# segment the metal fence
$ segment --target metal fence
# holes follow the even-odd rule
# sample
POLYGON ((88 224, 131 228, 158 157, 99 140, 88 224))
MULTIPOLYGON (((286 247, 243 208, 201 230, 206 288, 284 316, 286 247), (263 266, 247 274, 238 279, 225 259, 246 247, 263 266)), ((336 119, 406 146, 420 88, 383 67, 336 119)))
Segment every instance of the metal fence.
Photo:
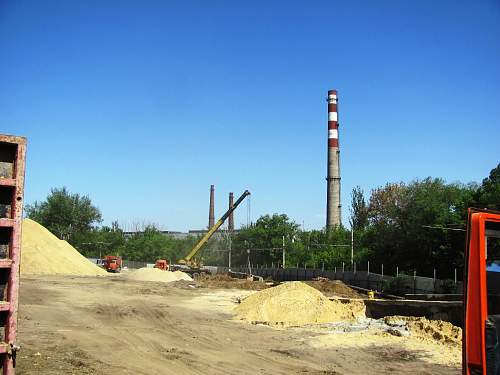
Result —
MULTIPOLYGON (((250 269, 252 274, 278 281, 302 281, 311 280, 317 277, 323 277, 333 280, 341 280, 346 284, 368 289, 387 292, 398 295, 413 294, 462 294, 462 282, 417 276, 399 275, 396 277, 370 272, 365 270, 361 271, 355 270, 346 271, 341 269, 327 270, 323 268, 275 268, 255 267, 250 269)), ((237 267, 230 270, 240 272, 249 272, 249 267, 237 267)), ((222 273, 227 272, 228 267, 218 267, 217 273, 222 273)))

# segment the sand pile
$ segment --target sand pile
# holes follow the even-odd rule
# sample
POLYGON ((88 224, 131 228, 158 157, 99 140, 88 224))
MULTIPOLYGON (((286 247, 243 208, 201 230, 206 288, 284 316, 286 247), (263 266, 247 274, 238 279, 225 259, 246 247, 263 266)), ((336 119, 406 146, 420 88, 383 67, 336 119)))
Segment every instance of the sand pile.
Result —
POLYGON ((397 325, 404 321, 411 335, 419 338, 424 341, 431 341, 438 342, 443 344, 459 346, 462 344, 462 329, 453 325, 451 323, 439 320, 429 320, 423 317, 388 316, 384 318, 385 323, 389 325, 397 325))
POLYGON ((236 289, 251 290, 260 290, 265 289, 269 287, 266 283, 257 281, 252 281, 245 279, 239 279, 233 278, 228 275, 200 275, 196 281, 198 286, 204 288, 236 289))
POLYGON ((346 285, 342 281, 338 280, 331 280, 324 278, 318 278, 311 281, 307 281, 306 283, 311 286, 320 291, 327 296, 333 296, 349 298, 362 298, 367 296, 360 293, 346 285))
POLYGON ((254 323, 263 323, 271 325, 294 326, 343 321, 354 321, 359 317, 365 317, 365 304, 361 301, 343 302, 335 300, 331 301, 320 292, 304 283, 296 281, 286 283, 254 293, 243 300, 235 309, 238 318, 254 323))
POLYGON ((167 283, 172 282, 183 280, 188 281, 194 281, 188 274, 180 271, 169 272, 171 271, 165 271, 155 268, 141 268, 137 270, 129 273, 125 277, 130 280, 139 281, 144 281, 163 282, 167 283))
POLYGON ((52 275, 61 274, 83 276, 107 275, 105 271, 82 256, 77 250, 64 240, 60 240, 44 227, 33 220, 25 219, 22 226, 22 237, 21 260, 20 266, 22 275, 27 274, 37 274, 52 275))

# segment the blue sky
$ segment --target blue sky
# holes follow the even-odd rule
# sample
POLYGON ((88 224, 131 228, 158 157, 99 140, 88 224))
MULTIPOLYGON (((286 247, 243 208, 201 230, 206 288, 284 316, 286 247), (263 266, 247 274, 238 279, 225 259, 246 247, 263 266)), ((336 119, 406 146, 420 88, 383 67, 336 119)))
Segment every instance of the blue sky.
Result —
MULTIPOLYGON (((102 212, 106 224, 115 219, 129 227, 132 223, 153 222, 173 231, 207 226, 209 184, 216 184, 216 215, 224 212, 229 190, 238 195, 246 188, 251 189, 251 219, 267 213, 286 213, 307 229, 323 227, 325 222, 327 109, 325 99, 328 88, 339 90, 339 106, 343 215, 347 224, 350 189, 358 184, 367 191, 390 181, 404 181, 431 176, 462 182, 481 181, 500 160, 500 1, 251 1, 24 1, 4 0, 0 2, 0 131, 29 137, 25 201, 43 200, 52 187, 67 186, 71 191, 89 195, 102 212)), ((247 223, 245 203, 236 215, 236 225, 247 223)))

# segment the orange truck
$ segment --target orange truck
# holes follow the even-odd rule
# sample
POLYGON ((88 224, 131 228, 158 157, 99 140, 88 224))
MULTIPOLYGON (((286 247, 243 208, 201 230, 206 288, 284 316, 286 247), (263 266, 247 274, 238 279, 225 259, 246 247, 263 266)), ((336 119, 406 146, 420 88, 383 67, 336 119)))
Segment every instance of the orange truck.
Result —
POLYGON ((465 256, 464 291, 463 298, 464 311, 463 350, 463 375, 495 375, 500 374, 500 212, 474 209, 469 209, 467 231, 467 238, 465 256))
POLYGON ((122 258, 118 256, 108 255, 106 255, 103 259, 103 265, 104 269, 108 272, 115 273, 117 273, 121 272, 122 264, 122 258))
POLYGON ((157 268, 161 270, 168 271, 170 266, 168 261, 167 260, 159 259, 157 260, 156 260, 154 268, 157 268))

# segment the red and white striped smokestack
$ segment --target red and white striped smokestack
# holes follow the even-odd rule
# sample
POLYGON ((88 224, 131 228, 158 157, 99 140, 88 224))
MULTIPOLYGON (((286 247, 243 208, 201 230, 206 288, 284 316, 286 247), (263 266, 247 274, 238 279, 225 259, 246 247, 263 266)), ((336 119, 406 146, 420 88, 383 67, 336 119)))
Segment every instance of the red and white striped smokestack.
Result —
POLYGON ((329 90, 327 99, 328 105, 328 155, 327 178, 327 216, 326 225, 328 230, 341 224, 340 182, 339 141, 339 133, 338 129, 339 125, 338 121, 337 94, 337 90, 329 90))
MULTIPOLYGON (((234 231, 234 219, 233 212, 231 212, 228 219, 228 229, 230 232, 234 231)), ((229 195, 229 209, 231 209, 234 205, 234 197, 233 192, 230 192, 229 195)))
POLYGON ((210 185, 210 194, 209 213, 209 218, 208 229, 212 228, 213 227, 215 223, 214 208, 214 185, 210 185))

